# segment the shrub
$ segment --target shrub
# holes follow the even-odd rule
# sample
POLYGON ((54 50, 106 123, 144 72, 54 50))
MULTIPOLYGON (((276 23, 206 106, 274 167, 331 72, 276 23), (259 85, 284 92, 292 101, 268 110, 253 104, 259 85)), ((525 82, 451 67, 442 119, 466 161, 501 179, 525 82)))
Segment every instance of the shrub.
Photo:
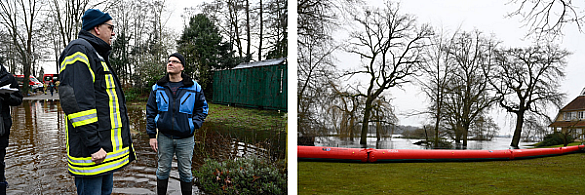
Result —
POLYGON ((277 167, 262 161, 254 157, 250 157, 233 160, 229 160, 222 162, 210 159, 205 159, 205 164, 198 170, 194 172, 194 176, 197 178, 196 183, 205 193, 216 194, 287 194, 286 173, 277 167))
POLYGON ((150 91, 148 89, 134 88, 129 88, 125 90, 124 91, 125 97, 128 102, 137 101, 142 101, 144 102, 148 100, 148 96, 150 91))
MULTIPOLYGON (((564 144, 565 135, 561 133, 556 133, 552 134, 546 135, 543 141, 536 145, 536 147, 550 146, 555 145, 564 144)), ((572 136, 568 135, 567 136, 567 143, 570 143, 574 141, 574 139, 572 136)))

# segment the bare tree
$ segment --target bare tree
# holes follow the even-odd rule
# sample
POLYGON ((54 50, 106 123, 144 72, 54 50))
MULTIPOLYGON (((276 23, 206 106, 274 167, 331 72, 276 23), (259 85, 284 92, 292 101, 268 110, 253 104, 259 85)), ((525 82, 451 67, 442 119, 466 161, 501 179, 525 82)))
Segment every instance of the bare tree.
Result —
POLYGON ((391 105, 389 100, 383 96, 375 100, 372 106, 373 106, 371 118, 370 122, 372 122, 375 124, 376 132, 376 141, 380 141, 382 136, 387 136, 389 133, 385 127, 394 126, 398 123, 398 119, 394 113, 394 107, 391 105))
POLYGON ((259 28, 263 29, 260 33, 261 36, 260 41, 262 43, 259 47, 259 56, 263 50, 260 49, 265 49, 264 55, 266 59, 278 58, 282 57, 287 56, 288 40, 288 18, 288 10, 287 6, 288 2, 287 0, 270 0, 262 4, 266 7, 265 12, 270 14, 265 15, 262 24, 259 28))
POLYGON ((80 22, 81 22, 81 18, 89 4, 89 0, 68 0, 64 1, 56 0, 51 0, 50 3, 50 8, 51 8, 49 17, 53 19, 55 31, 49 36, 56 36, 50 41, 54 41, 53 46, 54 55, 56 66, 56 71, 59 72, 60 68, 60 64, 58 64, 58 59, 61 52, 67 45, 70 42, 76 38, 79 31, 81 27, 80 22))
POLYGON ((0 23, 7 28, 12 44, 16 51, 20 62, 23 66, 24 82, 23 87, 24 95, 28 96, 29 86, 25 83, 31 74, 31 69, 34 64, 33 61, 35 60, 33 42, 35 36, 39 36, 37 23, 40 12, 42 10, 43 4, 41 0, 17 0, 19 1, 2 0, 0 3, 0 23))
POLYGON ((340 90, 338 85, 330 80, 330 87, 333 93, 325 99, 329 99, 329 115, 334 116, 338 113, 342 114, 341 115, 340 119, 333 118, 332 125, 337 131, 337 133, 340 137, 342 139, 349 137, 349 141, 354 139, 355 131, 357 126, 358 114, 361 103, 360 98, 357 94, 346 91, 340 90), (339 123, 339 127, 335 126, 339 123))
MULTIPOLYGON (((334 112, 331 108, 337 107, 344 115, 342 120, 352 120, 346 111, 354 108, 346 105, 343 101, 349 97, 344 96, 345 91, 330 84, 339 82, 333 81, 336 77, 333 53, 341 47, 334 41, 330 34, 337 29, 336 22, 336 14, 339 10, 334 6, 339 1, 331 0, 322 1, 316 0, 302 0, 298 2, 297 10, 298 16, 298 37, 297 41, 298 45, 298 89, 297 98, 298 98, 299 132, 306 134, 313 127, 324 121, 326 117, 320 117, 320 110, 327 110, 334 112), (321 100, 332 100, 327 102, 321 100)), ((353 124, 345 125, 349 122, 342 121, 340 127, 346 129, 353 128, 353 124)))
POLYGON ((582 27, 585 21, 585 15, 583 15, 583 11, 585 11, 584 5, 582 1, 560 0, 541 0, 537 1, 527 0, 510 0, 510 3, 517 4, 519 9, 509 14, 510 17, 520 15, 523 19, 525 25, 529 27, 529 35, 532 34, 539 38, 551 36, 554 37, 558 35, 562 35, 562 28, 567 24, 575 24, 581 33, 583 31, 582 27), (581 3, 581 5, 575 5, 581 3))
POLYGON ((498 126, 490 116, 483 114, 485 115, 481 115, 475 119, 470 128, 469 135, 473 138, 479 140, 491 140, 496 135, 499 130, 498 126))
POLYGON ((359 77, 363 75, 368 78, 365 91, 360 92, 365 99, 365 104, 360 143, 366 145, 367 133, 374 102, 378 99, 383 92, 393 87, 397 87, 410 82, 411 77, 417 72, 417 66, 422 60, 421 51, 428 45, 427 40, 433 33, 429 26, 425 25, 418 27, 415 23, 415 18, 411 15, 399 13, 399 6, 390 2, 386 2, 386 6, 381 9, 377 8, 368 8, 364 7, 362 11, 357 13, 353 14, 353 19, 361 29, 353 32, 350 35, 351 40, 348 52, 359 55, 365 61, 365 65, 360 69, 346 73, 347 75, 359 77))
POLYGON ((418 80, 423 92, 426 94, 430 101, 430 105, 427 112, 434 121, 434 130, 435 134, 434 142, 434 146, 438 147, 440 124, 445 117, 444 108, 445 97, 448 90, 448 83, 452 76, 453 72, 452 70, 455 66, 449 57, 449 50, 448 50, 453 42, 453 38, 446 38, 444 33, 437 34, 431 38, 432 46, 425 48, 425 61, 421 65, 422 76, 418 80))
POLYGON ((495 90, 499 105, 507 111, 516 115, 516 125, 512 141, 511 146, 517 148, 521 137, 526 114, 531 113, 543 117, 548 117, 546 111, 547 107, 551 104, 560 108, 561 102, 566 95, 558 91, 560 86, 560 80, 565 77, 564 68, 566 65, 566 59, 571 53, 556 46, 552 45, 536 46, 526 48, 516 48, 497 50, 496 49, 494 63, 487 71, 490 76, 489 83, 495 90))
POLYGON ((460 144, 463 139, 463 147, 467 147, 467 140, 470 127, 475 119, 484 113, 492 104, 494 99, 489 93, 489 86, 487 83, 487 77, 482 74, 483 67, 488 65, 491 53, 497 44, 491 39, 482 36, 481 32, 477 31, 470 32, 463 32, 456 35, 451 46, 448 50, 450 57, 454 64, 453 70, 453 76, 448 83, 448 92, 446 95, 446 101, 445 108, 448 115, 452 120, 453 128, 455 132, 455 141, 460 144))

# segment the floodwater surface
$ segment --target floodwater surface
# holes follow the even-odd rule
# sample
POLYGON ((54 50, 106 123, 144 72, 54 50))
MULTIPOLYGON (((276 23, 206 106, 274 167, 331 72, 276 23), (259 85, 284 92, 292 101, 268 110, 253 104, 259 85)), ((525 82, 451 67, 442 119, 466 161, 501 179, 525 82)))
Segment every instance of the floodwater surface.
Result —
MULTIPOLYGON (((10 141, 6 157, 6 177, 9 184, 7 194, 76 194, 74 179, 67 171, 66 148, 66 139, 64 119, 64 115, 57 100, 25 100, 22 105, 12 108, 13 125, 11 130, 10 141)), ((202 166, 205 157, 223 160, 252 155, 267 159, 277 160, 284 158, 284 147, 286 136, 279 133, 260 133, 256 132, 222 129, 221 124, 205 123, 197 133, 193 168, 196 169, 202 166)), ((129 105, 130 127, 137 156, 137 160, 122 170, 115 173, 113 194, 156 194, 156 153, 150 148, 145 130, 145 111, 138 106, 129 105)), ((180 187, 176 161, 173 161, 173 167, 169 184, 168 194, 180 194, 180 187)), ((204 194, 197 187, 193 185, 193 194, 204 194)))

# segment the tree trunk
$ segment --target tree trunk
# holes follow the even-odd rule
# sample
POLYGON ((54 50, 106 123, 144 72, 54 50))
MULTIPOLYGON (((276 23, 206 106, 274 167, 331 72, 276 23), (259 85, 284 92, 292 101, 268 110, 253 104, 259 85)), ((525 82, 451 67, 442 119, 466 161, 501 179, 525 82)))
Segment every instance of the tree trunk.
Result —
POLYGON ((259 39, 258 56, 258 61, 261 61, 262 51, 263 29, 263 5, 262 0, 259 1, 260 7, 259 13, 260 21, 260 28, 259 39))
POLYGON ((246 57, 246 61, 249 62, 251 58, 251 37, 250 19, 249 14, 250 16, 249 0, 246 0, 246 21, 247 39, 247 46, 246 57))
POLYGON ((380 135, 381 127, 379 120, 376 124, 376 135, 377 141, 380 141, 381 139, 381 133, 380 135))
POLYGON ((518 149, 519 144, 521 136, 522 129, 524 117, 523 112, 517 112, 517 117, 516 126, 512 141, 510 146, 514 147, 514 148, 518 149))
POLYGON ((349 131, 349 136, 350 140, 352 140, 353 142, 354 138, 354 132, 353 134, 355 126, 354 125, 355 121, 355 117, 352 115, 354 114, 350 115, 351 119, 350 117, 349 129, 348 127, 349 131))
POLYGON ((463 136, 462 134, 463 138, 462 136, 463 140, 463 147, 465 148, 467 147, 468 135, 469 127, 467 127, 463 129, 463 136))
POLYGON ((365 105, 364 118, 362 123, 362 127, 360 144, 365 145, 367 145, 367 140, 368 126, 370 115, 372 108, 372 102, 373 102, 372 98, 368 98, 366 101, 365 105))
POLYGON ((440 111, 437 115, 435 123, 435 137, 434 144, 433 148, 438 148, 439 133, 439 129, 440 117, 437 117, 440 115, 440 111))

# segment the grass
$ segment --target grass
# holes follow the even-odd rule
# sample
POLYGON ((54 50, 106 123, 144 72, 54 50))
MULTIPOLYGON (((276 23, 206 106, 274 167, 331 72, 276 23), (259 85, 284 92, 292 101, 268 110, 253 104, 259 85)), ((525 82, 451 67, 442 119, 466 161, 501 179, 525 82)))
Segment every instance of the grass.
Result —
POLYGON ((265 130, 284 129, 283 125, 286 125, 287 121, 286 115, 284 112, 280 112, 271 110, 261 110, 257 109, 236 107, 209 103, 209 114, 207 118, 206 117, 206 122, 216 123, 220 123, 235 129, 248 128, 246 129, 265 130))
MULTIPOLYGON (((284 127, 287 123, 287 113, 270 110, 261 110, 249 108, 243 108, 210 103, 208 101, 209 111, 207 118, 205 120, 206 123, 214 123, 221 124, 227 127, 235 129, 244 129, 267 130, 273 130, 277 129, 285 131, 284 127)), ((129 109, 146 110, 146 102, 132 102, 127 104, 129 109)))
POLYGON ((298 162, 298 194, 433 194, 446 194, 450 195, 457 194, 585 194, 585 176, 585 153, 577 153, 560 156, 508 161, 464 162, 405 163, 344 163, 310 162, 298 162))

